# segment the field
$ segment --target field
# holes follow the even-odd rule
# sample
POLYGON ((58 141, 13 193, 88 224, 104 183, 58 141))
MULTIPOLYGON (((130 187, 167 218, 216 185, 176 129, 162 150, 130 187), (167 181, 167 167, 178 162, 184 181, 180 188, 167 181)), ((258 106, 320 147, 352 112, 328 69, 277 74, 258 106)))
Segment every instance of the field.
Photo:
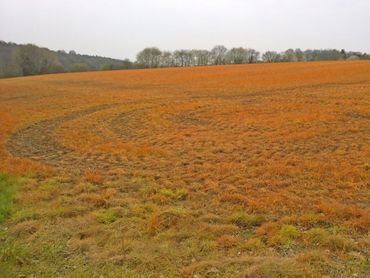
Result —
POLYGON ((8 277, 306 277, 369 277, 370 177, 370 61, 266 64, 120 71, 50 75, 0 80, 0 271, 8 277))

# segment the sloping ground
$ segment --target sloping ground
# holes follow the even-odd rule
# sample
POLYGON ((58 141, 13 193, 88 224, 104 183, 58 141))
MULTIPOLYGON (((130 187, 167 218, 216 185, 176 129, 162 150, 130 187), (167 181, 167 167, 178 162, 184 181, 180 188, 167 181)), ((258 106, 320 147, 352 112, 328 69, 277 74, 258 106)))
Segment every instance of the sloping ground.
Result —
POLYGON ((370 155, 370 61, 298 63, 124 71, 54 75, 0 80, 0 170, 10 174, 26 177, 18 187, 13 212, 6 222, 0 248, 1 269, 14 276, 21 274, 41 276, 124 276, 247 277, 314 277, 325 275, 339 277, 368 276, 370 155))
MULTIPOLYGON (((101 70, 103 66, 107 66, 113 69, 124 69, 132 67, 132 63, 128 61, 124 61, 105 57, 98 56, 86 55, 67 53, 63 51, 54 51, 47 49, 47 52, 51 55, 55 57, 62 68, 57 67, 59 71, 76 71, 80 70, 85 71, 90 71, 101 70)), ((21 69, 15 64, 13 58, 16 52, 16 50, 25 45, 21 45, 9 42, 9 43, 0 40, 0 78, 12 77, 19 76, 23 76, 21 69)))

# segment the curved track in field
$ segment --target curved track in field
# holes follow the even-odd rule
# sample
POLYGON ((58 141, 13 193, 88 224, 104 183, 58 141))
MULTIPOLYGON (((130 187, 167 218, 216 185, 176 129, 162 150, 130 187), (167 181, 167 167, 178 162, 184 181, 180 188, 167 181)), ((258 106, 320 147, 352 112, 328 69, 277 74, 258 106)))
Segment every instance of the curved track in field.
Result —
POLYGON ((54 132, 59 126, 68 121, 74 120, 94 113, 100 111, 116 106, 116 104, 110 104, 108 105, 101 105, 78 111, 73 112, 68 114, 37 122, 18 130, 13 134, 12 134, 7 142, 7 149, 12 155, 20 157, 27 158, 60 168, 79 168, 82 166, 104 168, 105 163, 95 157, 90 157, 82 156, 75 151, 60 144, 54 136, 54 132))
MULTIPOLYGON (((303 156, 314 159, 318 154, 337 152, 351 153, 355 151, 362 152, 366 138, 366 125, 362 123, 369 120, 368 116, 360 113, 348 113, 341 117, 326 122, 319 119, 309 125, 312 130, 319 128, 320 134, 313 133, 306 138, 305 132, 307 124, 286 121, 282 123, 271 124, 263 119, 253 121, 254 114, 249 111, 251 105, 262 104, 267 96, 271 103, 279 102, 282 94, 286 93, 305 104, 314 101, 312 98, 302 99, 302 88, 296 89, 281 89, 277 95, 274 90, 225 98, 221 97, 191 97, 187 99, 158 99, 154 102, 139 101, 139 106, 126 111, 119 111, 111 117, 105 119, 107 124, 105 128, 113 133, 118 140, 128 144, 151 147, 164 151, 164 156, 147 157, 144 161, 140 155, 122 155, 114 152, 99 150, 89 153, 82 153, 72 147, 68 147, 59 142, 55 134, 57 128, 67 122, 115 107, 120 103, 100 105, 37 122, 18 130, 9 137, 6 147, 13 156, 27 158, 59 168, 68 170, 89 168, 108 169, 123 167, 130 169, 160 171, 167 172, 169 168, 173 170, 188 171, 184 165, 197 166, 212 163, 218 164, 248 161, 251 157, 264 159, 271 158, 280 160, 287 156, 303 156), (302 131, 303 137, 288 140, 284 136, 276 137, 280 129, 285 129, 288 135, 302 131), (350 132, 343 131, 340 127, 353 120, 360 124, 357 129, 350 132), (273 153, 273 158, 269 153, 273 153)), ((295 113, 294 109, 290 108, 289 113, 295 113)), ((316 91, 322 87, 314 86, 316 91)), ((361 86, 369 85, 365 81, 361 86)), ((310 86, 306 92, 312 91, 310 86)), ((262 116, 263 107, 260 106, 262 116)), ((280 111, 267 111, 273 113, 280 111)), ((273 119, 274 114, 268 118, 273 119)))

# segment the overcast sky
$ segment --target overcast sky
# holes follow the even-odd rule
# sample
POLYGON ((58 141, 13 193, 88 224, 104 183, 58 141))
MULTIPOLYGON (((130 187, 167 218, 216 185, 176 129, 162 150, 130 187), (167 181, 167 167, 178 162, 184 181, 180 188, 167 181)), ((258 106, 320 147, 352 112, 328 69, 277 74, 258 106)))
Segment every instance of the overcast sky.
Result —
POLYGON ((203 48, 209 49, 218 44, 223 44, 227 47, 239 46, 255 48, 260 51, 271 50, 281 51, 290 48, 332 48, 370 52, 370 0, 152 0, 7 0, 0 0, 0 40, 22 43, 32 43, 52 49, 75 50, 79 53, 107 56, 117 58, 135 58, 137 52, 148 46, 157 46, 164 50, 203 48))

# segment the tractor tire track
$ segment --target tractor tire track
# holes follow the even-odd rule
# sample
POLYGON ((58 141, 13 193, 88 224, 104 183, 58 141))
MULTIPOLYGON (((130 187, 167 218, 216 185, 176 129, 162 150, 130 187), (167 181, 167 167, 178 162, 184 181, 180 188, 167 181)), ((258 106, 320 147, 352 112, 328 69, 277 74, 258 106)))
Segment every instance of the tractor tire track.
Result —
POLYGON ((78 118, 92 114, 96 112, 110 108, 118 104, 105 104, 78 111, 73 112, 66 115, 60 116, 45 120, 40 121, 18 130, 12 134, 6 144, 7 150, 14 156, 31 159, 40 162, 50 165, 57 168, 65 168, 69 169, 74 168, 86 168, 84 167, 104 168, 104 163, 102 161, 94 159, 88 159, 74 150, 64 146, 58 142, 54 136, 54 133, 57 127, 68 121, 74 120, 78 118))

